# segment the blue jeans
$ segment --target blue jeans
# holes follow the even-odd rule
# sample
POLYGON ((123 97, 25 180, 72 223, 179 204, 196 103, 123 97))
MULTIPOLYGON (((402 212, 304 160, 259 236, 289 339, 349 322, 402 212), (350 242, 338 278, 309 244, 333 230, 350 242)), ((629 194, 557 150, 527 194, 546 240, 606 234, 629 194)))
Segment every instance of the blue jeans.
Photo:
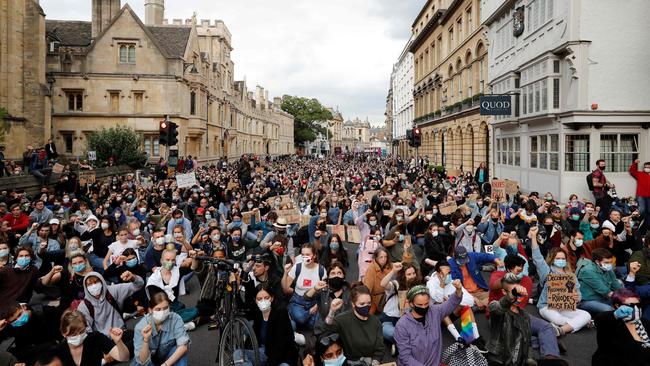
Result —
POLYGON ((400 317, 392 317, 385 315, 383 312, 380 316, 380 320, 382 323, 382 331, 384 339, 387 342, 393 344, 395 343, 394 336, 395 326, 400 317))
MULTIPOLYGON (((188 357, 189 349, 177 362, 172 365, 168 365, 171 366, 187 366, 188 364, 188 357)), ((174 346, 168 353, 166 356, 166 360, 167 359, 172 356, 172 354, 177 350, 176 346, 174 346)))
POLYGON ((639 230, 642 234, 646 231, 650 225, 650 197, 637 197, 638 207, 639 212, 644 220, 643 227, 640 227, 639 230))
POLYGON ((105 273, 104 272, 103 263, 103 259, 105 258, 101 258, 94 253, 90 253, 88 256, 88 259, 91 265, 95 271, 101 274, 105 273))
POLYGON ((536 338, 539 346, 539 351, 541 356, 546 356, 551 355, 559 357, 560 355, 557 340, 556 333, 553 326, 548 322, 534 316, 529 316, 532 336, 536 338))
MULTIPOLYGON (((233 354, 234 364, 237 366, 254 366, 254 352, 251 350, 245 350, 237 349, 233 354)), ((268 361, 267 357, 265 353, 265 347, 261 346, 259 349, 259 359, 260 363, 259 366, 266 366, 268 361)), ((286 363, 281 363, 277 366, 290 366, 286 363)))
POLYGON ((307 301, 301 296, 294 293, 288 306, 288 310, 294 330, 300 328, 304 328, 309 330, 313 330, 315 325, 318 313, 310 314, 309 310, 317 303, 314 301, 307 301))
POLYGON ((578 308, 587 311, 594 316, 600 313, 614 310, 612 306, 608 303, 602 301, 592 300, 587 301, 583 300, 578 304, 578 308))

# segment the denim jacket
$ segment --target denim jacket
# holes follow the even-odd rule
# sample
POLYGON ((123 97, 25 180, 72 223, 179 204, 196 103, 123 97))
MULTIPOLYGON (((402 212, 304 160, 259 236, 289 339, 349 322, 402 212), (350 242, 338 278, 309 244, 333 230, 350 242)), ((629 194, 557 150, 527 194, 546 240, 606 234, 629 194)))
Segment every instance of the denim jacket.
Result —
POLYGON ((152 357, 163 361, 171 350, 176 347, 190 344, 190 339, 184 327, 184 323, 180 315, 172 312, 168 318, 162 324, 160 330, 156 329, 155 323, 150 313, 145 315, 137 324, 134 330, 134 357, 132 363, 133 366, 153 366, 152 357), (140 363, 139 354, 144 342, 141 331, 148 324, 152 324, 152 334, 149 342, 150 356, 144 363, 140 363))

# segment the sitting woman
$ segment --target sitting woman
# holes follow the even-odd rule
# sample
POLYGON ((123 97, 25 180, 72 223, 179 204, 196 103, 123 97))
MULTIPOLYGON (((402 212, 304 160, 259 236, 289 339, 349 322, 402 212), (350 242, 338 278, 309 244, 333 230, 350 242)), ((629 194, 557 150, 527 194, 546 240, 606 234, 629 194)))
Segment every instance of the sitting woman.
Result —
POLYGON ((385 248, 379 247, 374 254, 374 260, 368 268, 363 279, 363 284, 370 290, 371 296, 371 314, 375 314, 380 304, 382 297, 384 296, 385 290, 381 285, 383 278, 390 273, 392 266, 390 261, 388 252, 385 248))
MULTIPOLYGON (((138 254, 134 248, 128 248, 104 271, 104 277, 119 279, 117 283, 121 283, 125 282, 121 278, 122 274, 127 271, 144 279, 147 275, 147 271, 143 264, 140 263, 138 254)), ((132 313, 136 312, 141 315, 146 311, 145 307, 147 301, 145 289, 141 289, 131 296, 125 303, 123 310, 126 313, 132 313)))
POLYGON ((576 304, 580 302, 580 285, 568 261, 566 252, 560 248, 554 248, 550 249, 546 258, 542 256, 537 240, 537 226, 530 229, 529 236, 531 243, 533 260, 536 266, 542 288, 537 305, 539 309, 540 316, 554 325, 560 335, 578 331, 590 322, 591 316, 587 311, 578 309, 574 310, 557 310, 549 308, 547 299, 548 289, 547 277, 551 274, 562 274, 571 275, 574 280, 575 288, 574 290, 577 295, 576 304))
POLYGON ((68 266, 63 268, 61 272, 52 271, 41 278, 42 285, 51 286, 55 285, 59 288, 61 295, 59 309, 62 311, 68 308, 75 301, 83 300, 84 296, 84 280, 85 276, 93 271, 90 263, 83 251, 75 251, 69 258, 68 266))
POLYGON ((308 354, 303 361, 303 366, 342 366, 347 365, 342 342, 338 333, 331 333, 326 335, 321 336, 318 340, 315 347, 315 355, 308 354))
POLYGON ((169 299, 165 292, 158 292, 152 296, 149 302, 149 314, 145 315, 137 324, 135 328, 135 350, 132 365, 137 366, 186 366, 189 360, 187 355, 190 339, 184 328, 183 321, 179 315, 171 311, 169 299))
POLYGON ((184 304, 180 302, 179 297, 185 294, 185 283, 182 279, 182 273, 177 264, 176 256, 177 254, 176 250, 167 249, 162 253, 161 263, 161 267, 156 268, 148 280, 146 286, 147 293, 150 298, 156 293, 162 291, 166 293, 169 300, 172 311, 179 314, 187 325, 187 330, 193 330, 196 325, 191 323, 198 314, 197 308, 192 308, 186 309, 184 304))
POLYGON ((329 238, 327 248, 324 249, 319 262, 323 267, 328 268, 335 262, 339 262, 341 264, 346 268, 348 267, 348 257, 347 252, 343 244, 343 242, 338 234, 332 234, 329 238))
MULTIPOLYGON (((274 300, 273 294, 274 292, 266 283, 262 283, 257 286, 257 292, 255 300, 258 308, 254 313, 253 327, 259 346, 260 366, 294 366, 298 364, 298 351, 294 342, 294 333, 287 309, 279 302, 274 300)), ((242 356, 242 350, 236 350, 234 359, 245 359, 243 365, 253 365, 253 350, 244 350, 242 356)))
POLYGON ((123 362, 129 361, 130 356, 128 348, 122 340, 123 330, 119 328, 112 328, 109 332, 110 338, 99 332, 95 332, 87 333, 87 324, 83 315, 79 312, 75 310, 66 310, 61 317, 60 331, 66 341, 59 344, 57 350, 63 364, 76 366, 87 365, 101 366, 104 360, 123 362))
POLYGON ((514 231, 510 233, 502 233, 499 239, 498 238, 493 247, 494 255, 503 261, 508 254, 512 255, 516 255, 524 259, 525 262, 522 273, 524 274, 521 276, 529 276, 529 260, 525 252, 525 250, 519 239, 518 240, 517 235, 514 231))
POLYGON ((370 290, 364 285, 359 284, 351 288, 351 300, 353 307, 352 311, 345 312, 334 317, 337 312, 343 307, 343 300, 339 299, 333 300, 330 307, 330 311, 325 321, 329 330, 340 334, 344 349, 347 350, 347 356, 349 360, 357 362, 362 361, 372 365, 377 365, 383 360, 384 354, 384 345, 381 321, 375 316, 370 314, 371 302, 370 290))
POLYGON ((406 303, 405 299, 405 295, 408 290, 414 286, 422 284, 422 278, 418 270, 410 263, 405 263, 397 262, 392 264, 392 270, 381 280, 381 285, 385 290, 384 298, 385 303, 380 318, 382 325, 384 340, 393 346, 394 342, 394 330, 397 322, 404 312, 406 303))
POLYGON ((641 318, 641 301, 638 295, 628 289, 619 289, 612 295, 612 304, 617 309, 613 312, 604 312, 595 317, 595 321, 597 332, 597 349, 592 358, 592 366, 627 365, 650 366, 650 338, 647 333, 650 328, 650 321, 641 318))
POLYGON ((317 335, 323 333, 325 325, 324 320, 330 310, 331 302, 335 299, 342 299, 344 303, 343 311, 351 310, 350 295, 349 284, 345 281, 346 273, 342 264, 338 262, 334 262, 329 268, 328 273, 328 277, 326 281, 320 281, 312 288, 305 293, 304 297, 309 301, 315 298, 319 315, 313 332, 317 335))

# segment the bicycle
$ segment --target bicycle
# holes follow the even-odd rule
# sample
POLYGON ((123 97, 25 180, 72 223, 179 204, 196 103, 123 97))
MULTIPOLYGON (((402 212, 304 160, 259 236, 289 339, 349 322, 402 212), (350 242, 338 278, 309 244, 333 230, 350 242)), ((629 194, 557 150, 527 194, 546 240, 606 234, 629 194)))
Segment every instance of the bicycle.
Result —
POLYGON ((239 264, 231 260, 200 256, 196 258, 213 266, 216 279, 215 291, 223 295, 219 301, 215 314, 218 350, 215 362, 222 366, 249 365, 258 366, 260 362, 259 347, 254 331, 244 316, 244 312, 239 307, 237 303, 241 300, 238 281, 236 275, 239 271, 239 264), (236 350, 238 352, 237 359, 235 359, 236 350))

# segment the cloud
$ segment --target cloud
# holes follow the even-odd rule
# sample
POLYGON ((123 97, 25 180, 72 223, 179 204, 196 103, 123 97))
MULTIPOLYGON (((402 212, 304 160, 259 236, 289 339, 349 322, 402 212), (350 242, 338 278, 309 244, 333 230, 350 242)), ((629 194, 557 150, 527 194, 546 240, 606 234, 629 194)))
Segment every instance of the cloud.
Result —
MULTIPOLYGON (((236 79, 246 78, 249 89, 258 84, 265 87, 273 97, 288 94, 318 98, 325 105, 339 108, 346 119, 368 117, 373 124, 383 124, 386 98, 392 67, 410 36, 410 25, 426 0, 327 0, 275 0, 271 1, 255 0, 167 0, 165 4, 165 18, 190 18, 195 10, 199 19, 222 19, 232 33, 234 50, 231 56, 235 64, 236 79)), ((40 3, 49 19, 89 20, 91 16, 91 2, 76 0, 45 0, 40 3)), ((127 1, 144 20, 144 0, 127 1)))

